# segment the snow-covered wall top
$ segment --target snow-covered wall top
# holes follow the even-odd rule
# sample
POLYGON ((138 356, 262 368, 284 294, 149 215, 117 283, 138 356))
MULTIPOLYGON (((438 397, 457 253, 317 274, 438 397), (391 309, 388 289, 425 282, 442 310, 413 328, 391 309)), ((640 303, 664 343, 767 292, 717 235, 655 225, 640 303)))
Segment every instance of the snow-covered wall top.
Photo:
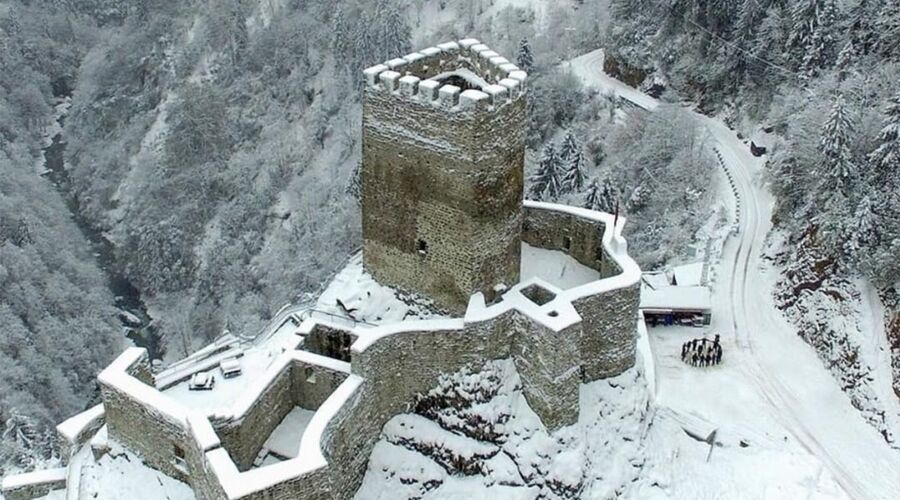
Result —
POLYGON ((601 212, 559 204, 525 200, 526 208, 562 213, 603 225, 603 232, 597 236, 601 239, 604 251, 620 270, 617 274, 567 290, 560 290, 553 286, 535 279, 517 284, 504 294, 502 300, 488 306, 480 293, 472 296, 464 318, 456 319, 417 320, 354 330, 359 339, 352 345, 352 351, 358 354, 386 336, 402 332, 417 331, 460 330, 468 323, 488 321, 512 310, 517 310, 543 326, 557 332, 582 320, 581 316, 571 304, 577 300, 637 285, 641 276, 640 268, 628 254, 626 240, 621 235, 625 222, 624 218, 601 212), (547 304, 538 305, 522 295, 521 291, 533 284, 538 284, 554 293, 555 298, 547 304))
MULTIPOLYGON (((554 224, 589 224, 589 230, 580 233, 602 248, 613 269, 603 278, 565 291, 536 278, 512 287, 497 304, 487 305, 476 293, 464 318, 440 320, 416 320, 354 331, 359 339, 352 345, 353 363, 349 364, 299 350, 286 350, 277 355, 244 393, 238 395, 212 419, 221 426, 224 421, 256 429, 254 414, 273 413, 279 392, 272 387, 291 386, 279 383, 292 365, 318 367, 321 371, 348 374, 321 403, 301 438, 298 457, 268 466, 241 470, 226 441, 233 438, 226 425, 217 431, 208 415, 192 409, 158 391, 147 378, 145 350, 129 349, 100 374, 100 384, 117 389, 117 396, 125 397, 175 425, 172 441, 188 449, 185 473, 200 498, 269 498, 277 493, 301 494, 305 498, 326 498, 335 492, 334 488, 352 490, 365 468, 365 443, 373 442, 381 427, 370 422, 377 416, 380 422, 406 404, 419 387, 397 374, 406 353, 429 352, 424 345, 413 348, 419 340, 447 351, 433 359, 427 356, 403 365, 407 369, 427 368, 421 375, 432 376, 442 367, 480 359, 490 351, 494 357, 510 356, 525 359, 523 367, 536 366, 530 355, 541 358, 543 372, 522 372, 535 397, 529 403, 545 405, 537 413, 555 418, 555 425, 565 425, 578 414, 578 385, 586 377, 606 376, 633 365, 640 269, 629 256, 621 231, 625 221, 608 214, 548 203, 525 202, 534 219, 554 224), (540 286, 556 296, 547 303, 536 304, 522 292, 527 286, 540 286), (509 342, 509 332, 518 328, 522 331, 517 342, 509 342), (609 366, 596 369, 588 365, 598 359, 609 366), (529 348, 519 353, 514 346, 528 344, 529 348), (337 485, 339 475, 346 484, 337 485), (628 325, 619 329, 616 322, 628 325)), ((122 400, 104 400, 108 411, 121 413, 122 400)), ((163 441, 159 446, 171 455, 173 444, 163 441)), ((312 318, 298 330, 311 332, 312 318)), ((128 436, 115 436, 128 446, 128 436)))
POLYGON ((527 74, 509 61, 475 39, 470 38, 431 47, 365 69, 363 73, 368 89, 389 92, 399 97, 452 110, 489 110, 502 105, 524 94, 527 74), (462 81, 470 88, 464 89, 452 81, 462 81))

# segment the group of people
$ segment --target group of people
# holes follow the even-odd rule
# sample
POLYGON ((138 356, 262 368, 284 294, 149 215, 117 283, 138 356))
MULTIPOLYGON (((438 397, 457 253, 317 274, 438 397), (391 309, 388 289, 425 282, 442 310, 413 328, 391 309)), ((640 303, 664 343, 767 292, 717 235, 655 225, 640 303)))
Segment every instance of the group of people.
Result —
POLYGON ((718 333, 712 341, 706 338, 698 339, 693 339, 683 344, 682 349, 682 360, 694 366, 700 366, 702 367, 716 365, 720 363, 722 358, 722 347, 719 341, 718 333))

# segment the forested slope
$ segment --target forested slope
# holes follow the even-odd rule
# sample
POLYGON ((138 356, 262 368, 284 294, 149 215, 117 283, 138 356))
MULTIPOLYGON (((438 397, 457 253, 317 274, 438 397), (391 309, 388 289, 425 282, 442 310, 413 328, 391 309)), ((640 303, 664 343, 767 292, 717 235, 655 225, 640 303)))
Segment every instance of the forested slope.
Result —
POLYGON ((48 180, 39 176, 44 132, 53 122, 53 85, 61 86, 75 71, 83 49, 93 43, 96 26, 91 18, 45 10, 39 1, 27 7, 19 4, 0 5, 0 28, 2 32, 0 56, 0 388, 0 475, 6 466, 28 467, 36 460, 52 458, 56 440, 50 426, 85 407, 99 394, 94 376, 123 346, 117 324, 112 296, 85 239, 72 220, 63 199, 48 180))
MULTIPOLYGON (((772 258, 784 271, 776 292, 776 302, 798 326, 799 334, 811 343, 863 412, 876 413, 862 395, 872 378, 874 361, 861 353, 874 349, 867 330, 882 331, 879 326, 859 326, 867 302, 855 280, 860 277, 876 287, 886 307, 884 339, 878 340, 892 350, 893 390, 900 397, 900 315, 896 298, 900 280, 900 91, 900 4, 895 0, 765 0, 744 2, 694 1, 613 0, 608 45, 612 59, 608 69, 644 88, 667 86, 695 103, 703 112, 720 116, 734 128, 768 147, 767 181, 776 198, 772 258)), ((880 421, 884 415, 874 415, 869 421, 880 421)))

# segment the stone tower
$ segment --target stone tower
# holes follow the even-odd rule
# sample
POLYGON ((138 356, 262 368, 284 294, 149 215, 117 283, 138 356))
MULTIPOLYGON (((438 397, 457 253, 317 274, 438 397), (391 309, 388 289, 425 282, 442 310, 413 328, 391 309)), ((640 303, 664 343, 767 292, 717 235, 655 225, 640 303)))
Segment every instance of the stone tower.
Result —
POLYGON ((362 127, 362 216, 364 267, 380 282, 428 296, 440 306, 458 314, 464 311, 472 293, 482 292, 489 303, 505 288, 519 281, 526 121, 525 110, 525 73, 476 40, 467 39, 431 47, 366 69, 362 127))

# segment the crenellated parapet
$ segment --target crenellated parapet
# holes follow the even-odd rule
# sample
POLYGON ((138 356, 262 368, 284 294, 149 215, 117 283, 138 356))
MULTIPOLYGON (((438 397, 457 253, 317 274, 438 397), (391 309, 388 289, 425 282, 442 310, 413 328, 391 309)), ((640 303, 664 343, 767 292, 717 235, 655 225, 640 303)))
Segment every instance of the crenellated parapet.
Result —
POLYGON ((523 96, 525 92, 527 73, 475 39, 464 39, 457 42, 447 42, 399 57, 368 68, 363 72, 368 92, 376 91, 389 93, 399 98, 456 111, 491 110, 504 105, 523 96))

